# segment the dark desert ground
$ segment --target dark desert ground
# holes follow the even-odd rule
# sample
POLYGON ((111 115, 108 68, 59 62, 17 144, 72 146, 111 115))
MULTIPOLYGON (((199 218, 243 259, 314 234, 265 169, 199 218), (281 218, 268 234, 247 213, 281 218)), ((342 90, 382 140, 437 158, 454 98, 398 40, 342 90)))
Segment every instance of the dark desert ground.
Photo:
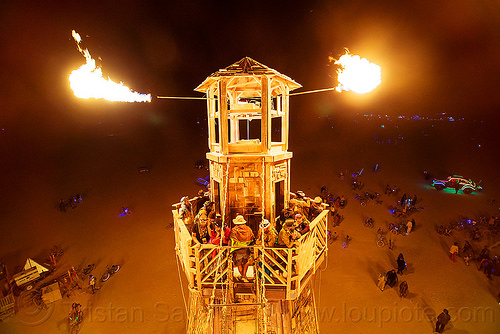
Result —
MULTIPOLYGON (((28 257, 43 264, 54 244, 65 250, 54 276, 69 268, 96 263, 95 276, 100 276, 108 264, 121 263, 121 270, 92 295, 84 288, 43 311, 19 306, 16 315, 0 323, 0 333, 67 333, 67 315, 73 302, 80 302, 86 311, 81 333, 185 333, 185 279, 178 274, 174 250, 171 205, 185 195, 194 196, 200 188, 195 179, 208 175, 194 166, 207 153, 206 106, 204 101, 155 99, 147 105, 76 99, 69 87, 67 76, 84 62, 71 38, 72 28, 88 36, 86 45, 111 77, 141 92, 170 96, 200 96, 192 90, 213 72, 249 56, 303 84, 305 90, 330 87, 336 76, 327 56, 342 54, 344 46, 380 65, 383 71, 382 86, 368 95, 333 92, 296 96, 290 98, 290 149, 293 153, 291 190, 303 190, 310 198, 318 195, 322 186, 349 199, 341 225, 335 228, 339 236, 350 235, 353 242, 344 250, 338 240, 330 245, 327 264, 316 275, 315 292, 321 333, 432 333, 435 317, 446 307, 453 316, 444 333, 466 334, 499 333, 500 309, 495 297, 500 291, 500 277, 490 280, 473 265, 467 267, 460 257, 455 264, 448 259, 448 250, 455 240, 461 245, 469 237, 458 231, 447 237, 436 233, 437 226, 462 216, 474 217, 498 215, 500 159, 498 121, 499 53, 498 4, 489 0, 478 6, 461 0, 453 7, 426 2, 412 7, 394 6, 388 1, 377 4, 313 2, 285 10, 287 14, 271 15, 284 8, 277 5, 258 16, 232 7, 210 6, 195 1, 169 7, 151 2, 118 7, 110 4, 91 5, 6 5, 0 15, 1 38, 3 43, 0 100, 0 256, 11 274, 19 271, 28 257), (362 207, 354 200, 348 177, 341 181, 337 173, 361 171, 365 189, 383 194, 386 184, 399 186, 401 193, 415 194, 424 209, 413 215, 417 228, 408 236, 396 236, 394 250, 376 247, 376 229, 395 220, 387 210, 397 197, 382 195, 383 204, 362 207), (435 191, 422 176, 425 169, 438 178, 458 173, 481 183, 484 191, 468 195, 435 191), (404 254, 409 270, 401 277, 409 283, 409 297, 400 299, 395 289, 377 290, 377 274, 395 267, 398 253, 404 254), (58 201, 81 192, 83 200, 75 209, 58 212, 58 201), (227 23, 213 23, 214 14, 238 13, 227 23), (376 219, 374 230, 364 228, 361 217, 369 215, 376 219), (123 205, 133 210, 131 216, 119 217, 123 205), (137 173, 140 165, 152 168, 148 175, 137 173), (284 26, 289 37, 282 38, 284 26), (370 171, 378 163, 379 171, 370 171)), ((486 231, 479 242, 472 243, 477 253, 484 245, 494 245, 500 237, 486 231)), ((490 252, 500 255, 500 245, 490 252)))

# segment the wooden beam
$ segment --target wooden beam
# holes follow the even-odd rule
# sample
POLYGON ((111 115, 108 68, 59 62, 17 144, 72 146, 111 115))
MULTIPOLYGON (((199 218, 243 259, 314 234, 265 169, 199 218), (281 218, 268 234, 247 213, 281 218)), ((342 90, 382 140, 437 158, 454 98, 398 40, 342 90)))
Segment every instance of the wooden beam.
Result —
POLYGON ((222 151, 222 154, 227 155, 228 153, 228 120, 227 97, 227 89, 226 91, 227 86, 225 77, 219 80, 219 95, 218 97, 220 114, 219 123, 219 133, 220 143, 222 151))
POLYGON ((261 79, 262 86, 261 113, 262 117, 261 124, 261 133, 262 149, 262 153, 268 154, 271 148, 271 111, 270 113, 271 105, 271 96, 269 82, 269 77, 263 75, 261 79))

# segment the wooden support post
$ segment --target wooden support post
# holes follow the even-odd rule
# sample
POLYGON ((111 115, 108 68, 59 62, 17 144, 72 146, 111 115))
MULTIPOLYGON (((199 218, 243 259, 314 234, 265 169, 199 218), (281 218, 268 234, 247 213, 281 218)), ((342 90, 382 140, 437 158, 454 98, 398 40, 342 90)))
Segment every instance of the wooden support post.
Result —
POLYGON ((201 291, 201 276, 200 255, 200 248, 196 246, 194 246, 195 254, 195 267, 196 271, 195 278, 198 291, 201 291))
POLYGON ((271 94, 270 90, 269 77, 264 75, 261 79, 262 88, 261 107, 261 137, 262 141, 261 143, 262 147, 261 152, 266 154, 270 153, 271 145, 271 94))
POLYGON ((221 78, 219 81, 219 94, 218 98, 219 104, 219 135, 222 154, 227 155, 229 151, 228 142, 228 120, 227 97, 227 84, 225 78, 221 78))
POLYGON ((282 119, 282 123, 281 140, 284 144, 284 151, 288 151, 288 147, 289 127, 289 114, 288 110, 289 106, 289 89, 286 85, 282 97, 282 109, 285 113, 285 114, 282 119))
POLYGON ((215 116, 216 112, 215 107, 215 102, 214 93, 212 89, 208 89, 207 92, 207 118, 209 123, 208 126, 208 144, 211 151, 215 150, 214 149, 215 141, 216 137, 215 130, 215 116))
POLYGON ((286 295, 287 299, 291 299, 291 288, 292 268, 292 249, 287 249, 287 262, 286 269, 287 273, 286 280, 286 295))

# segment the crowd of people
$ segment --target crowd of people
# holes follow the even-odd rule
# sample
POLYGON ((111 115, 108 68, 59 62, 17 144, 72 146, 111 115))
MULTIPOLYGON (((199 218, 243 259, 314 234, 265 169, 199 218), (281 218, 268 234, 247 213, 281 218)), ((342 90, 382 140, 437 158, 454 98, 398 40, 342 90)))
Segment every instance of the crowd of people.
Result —
POLYGON ((492 280, 494 275, 500 275, 500 259, 496 255, 494 256, 490 255, 490 250, 486 244, 476 258, 474 250, 472 246, 468 240, 465 240, 463 248, 460 248, 458 242, 454 242, 449 251, 450 255, 450 259, 455 262, 457 257, 461 255, 466 265, 469 266, 471 262, 475 260, 477 264, 478 270, 482 271, 486 275, 488 279, 492 280))
MULTIPOLYGON (((378 280, 378 287, 382 292, 387 287, 395 287, 398 283, 398 275, 402 275, 404 270, 406 270, 407 266, 406 262, 402 253, 400 253, 396 261, 397 263, 397 269, 392 269, 385 273, 380 273, 378 280)), ((406 297, 408 293, 408 284, 405 280, 399 283, 399 297, 406 297)))
MULTIPOLYGON (((299 239, 310 231, 310 223, 327 207, 320 196, 313 198, 308 198, 302 190, 292 194, 288 207, 283 209, 273 223, 263 217, 262 218, 255 232, 248 224, 244 216, 238 213, 232 220, 232 224, 224 223, 220 214, 216 213, 214 202, 210 201, 210 193, 200 190, 197 196, 191 199, 187 196, 182 197, 178 207, 179 216, 190 232, 194 245, 209 244, 220 246, 229 246, 235 270, 235 278, 245 282, 249 280, 247 273, 249 266, 253 264, 252 246, 257 245, 266 247, 293 248, 297 246, 299 239)), ((212 252, 212 257, 216 256, 217 252, 212 252)))

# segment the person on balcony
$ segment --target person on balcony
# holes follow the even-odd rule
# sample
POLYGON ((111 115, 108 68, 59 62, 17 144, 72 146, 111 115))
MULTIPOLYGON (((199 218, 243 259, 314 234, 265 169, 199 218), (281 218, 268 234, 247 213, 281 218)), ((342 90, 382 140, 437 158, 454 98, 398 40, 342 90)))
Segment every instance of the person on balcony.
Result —
POLYGON ((192 206, 188 196, 185 196, 181 198, 181 202, 179 210, 179 215, 180 217, 183 221, 185 225, 190 225, 193 221, 193 215, 192 206))
POLYGON ((289 203, 293 205, 293 209, 295 213, 300 213, 304 215, 308 216, 311 201, 310 198, 306 197, 304 192, 302 191, 297 191, 296 194, 291 193, 292 197, 289 202, 289 203))
POLYGON ((211 234, 210 243, 218 246, 221 245, 221 235, 222 237, 222 246, 226 246, 229 244, 231 229, 226 225, 224 225, 224 233, 222 233, 222 219, 220 214, 217 214, 215 220, 211 225, 211 234))
POLYGON ((309 231, 310 229, 309 224, 311 223, 301 214, 299 213, 295 215, 295 221, 296 231, 300 233, 300 235, 303 235, 309 231))
POLYGON ((277 244, 278 234, 275 228, 270 224, 269 220, 265 219, 263 219, 259 226, 259 230, 257 236, 255 244, 258 245, 262 245, 265 247, 273 247, 277 244))
POLYGON ((281 231, 281 229, 287 219, 295 217, 294 216, 293 204, 290 204, 293 205, 288 207, 289 208, 283 208, 281 211, 280 216, 278 216, 275 222, 276 222, 276 231, 281 231))
POLYGON ((198 214, 198 213, 200 210, 209 199, 209 194, 208 192, 204 192, 201 188, 198 192, 198 196, 194 198, 193 209, 193 211, 194 215, 198 214))
POLYGON ((238 268, 241 278, 244 282, 248 282, 248 278, 246 276, 247 270, 249 266, 249 263, 251 252, 249 247, 254 240, 254 235, 250 227, 246 226, 246 221, 242 215, 237 215, 233 222, 234 226, 230 233, 231 247, 232 245, 231 252, 233 255, 233 265, 238 268), (238 248, 243 247, 245 248, 238 248))
POLYGON ((199 223, 200 217, 206 216, 208 219, 209 226, 211 227, 211 226, 215 220, 215 216, 216 216, 215 210, 213 210, 213 206, 214 205, 210 204, 214 202, 207 201, 199 211, 197 215, 195 216, 194 221, 195 224, 199 223))
POLYGON ((291 248, 295 247, 297 243, 296 240, 301 237, 300 236, 300 232, 299 234, 295 229, 295 220, 292 218, 288 218, 285 222, 278 236, 278 246, 282 247, 291 248))
POLYGON ((322 202, 323 202, 321 197, 318 196, 314 198, 314 199, 309 210, 309 221, 313 221, 323 210, 322 202))
POLYGON ((208 222, 208 217, 205 215, 201 215, 198 220, 195 224, 193 224, 191 232, 192 233, 192 237, 195 243, 201 244, 205 244, 209 243, 210 239, 210 228, 208 222))
MULTIPOLYGON (((214 222, 210 223, 210 238, 209 243, 216 246, 228 246, 230 238, 229 238, 231 230, 227 225, 224 225, 224 229, 222 229, 223 222, 220 214, 217 214, 214 222), (221 231, 224 230, 224 232, 221 231)), ((218 249, 211 251, 211 258, 214 259, 218 255, 219 251, 218 249)))

